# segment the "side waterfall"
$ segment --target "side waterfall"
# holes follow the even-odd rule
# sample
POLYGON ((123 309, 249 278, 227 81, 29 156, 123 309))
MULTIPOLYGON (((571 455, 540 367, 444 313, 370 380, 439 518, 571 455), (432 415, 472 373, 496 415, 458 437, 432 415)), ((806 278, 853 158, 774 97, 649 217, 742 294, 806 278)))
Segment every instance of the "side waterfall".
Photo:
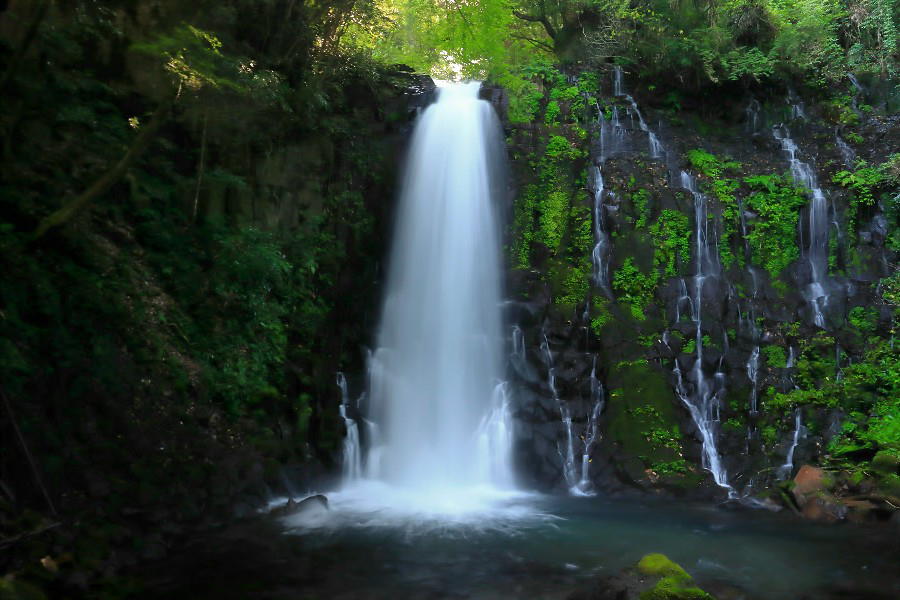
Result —
POLYGON ((478 98, 480 83, 453 84, 440 89, 437 102, 424 110, 413 135, 400 201, 387 282, 387 290, 377 342, 379 347, 370 361, 368 415, 379 426, 378 464, 368 464, 367 475, 390 485, 405 488, 424 498, 474 486, 513 487, 511 459, 512 427, 506 385, 502 382, 501 267, 496 195, 501 186, 503 161, 502 130, 490 104, 478 98))
MULTIPOLYGON (((828 295, 825 288, 828 266, 828 240, 831 223, 828 218, 828 206, 824 191, 819 187, 814 169, 807 163, 800 160, 797 155, 799 149, 786 126, 782 124, 774 127, 772 131, 774 138, 779 141, 788 159, 793 180, 808 189, 811 200, 808 210, 808 243, 805 249, 806 258, 810 268, 810 282, 806 294, 806 299, 813 313, 813 320, 818 327, 826 328, 824 309, 828 304, 828 295)), ((797 118, 804 118, 802 104, 794 103, 792 107, 792 114, 797 118)))
POLYGON ((717 448, 721 395, 724 390, 724 375, 720 368, 710 381, 703 369, 702 303, 704 281, 710 277, 718 277, 720 270, 718 252, 709 244, 706 197, 698 189, 695 179, 689 173, 681 171, 681 186, 692 194, 694 201, 694 246, 695 270, 693 285, 694 291, 690 304, 693 320, 696 326, 695 345, 696 357, 686 383, 677 360, 675 361, 676 391, 680 399, 688 410, 700 433, 702 442, 702 466, 711 472, 716 484, 728 490, 729 496, 734 498, 735 492, 727 481, 727 474, 717 448))

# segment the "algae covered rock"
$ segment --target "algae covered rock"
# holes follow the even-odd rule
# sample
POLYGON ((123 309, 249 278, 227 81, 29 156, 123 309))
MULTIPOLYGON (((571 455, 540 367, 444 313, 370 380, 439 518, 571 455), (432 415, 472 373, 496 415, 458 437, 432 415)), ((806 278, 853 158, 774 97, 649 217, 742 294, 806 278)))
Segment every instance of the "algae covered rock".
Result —
POLYGON ((641 574, 652 577, 660 577, 653 587, 642 591, 639 596, 639 600, 712 600, 713 597, 693 584, 693 578, 679 565, 661 553, 653 553, 644 556, 638 563, 637 568, 641 574))
POLYGON ((692 581, 689 577, 687 580, 670 576, 662 578, 654 587, 641 593, 639 597, 640 600, 714 600, 712 596, 696 586, 692 585, 692 581))
POLYGON ((638 563, 637 567, 639 571, 645 575, 652 575, 664 577, 673 577, 691 579, 690 575, 679 565, 671 560, 666 556, 660 553, 652 553, 644 556, 638 563))

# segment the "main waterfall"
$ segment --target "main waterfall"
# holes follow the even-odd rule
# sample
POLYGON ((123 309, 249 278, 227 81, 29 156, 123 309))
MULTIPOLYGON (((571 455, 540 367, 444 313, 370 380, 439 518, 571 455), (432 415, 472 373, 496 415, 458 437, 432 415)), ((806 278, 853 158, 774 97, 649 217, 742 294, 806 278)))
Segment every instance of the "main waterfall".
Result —
POLYGON ((511 463, 511 430, 503 368, 501 313, 501 268, 497 194, 505 187, 502 175, 504 151, 499 123, 490 104, 478 98, 480 83, 451 84, 440 88, 438 100, 421 115, 413 135, 399 206, 378 343, 370 365, 368 416, 380 427, 376 464, 368 464, 367 476, 397 487, 413 491, 425 498, 479 486, 510 488, 513 483, 511 463))

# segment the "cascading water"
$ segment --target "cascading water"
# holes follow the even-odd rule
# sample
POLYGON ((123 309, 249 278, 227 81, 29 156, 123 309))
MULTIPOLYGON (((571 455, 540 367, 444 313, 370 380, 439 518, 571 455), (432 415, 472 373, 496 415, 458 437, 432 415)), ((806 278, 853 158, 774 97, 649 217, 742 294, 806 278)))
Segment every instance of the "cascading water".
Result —
POLYGON ((592 450, 599 437, 599 418, 605 404, 605 395, 603 387, 597 376, 597 358, 595 354, 590 377, 591 389, 591 397, 593 406, 583 437, 583 449, 579 482, 570 488, 570 492, 574 495, 590 496, 595 495, 593 483, 590 478, 590 467, 592 450))
POLYGON ((557 404, 566 436, 565 447, 557 449, 563 462, 563 476, 570 490, 577 485, 578 478, 575 461, 573 422, 570 410, 566 402, 560 398, 556 387, 556 377, 552 353, 549 346, 549 342, 545 335, 541 345, 541 350, 547 369, 547 383, 553 398, 557 404))
POLYGON ((651 158, 662 158, 665 154, 665 150, 656 133, 651 130, 644 119, 642 114, 636 102, 632 96, 625 91, 624 86, 624 79, 621 67, 614 67, 613 82, 613 92, 615 96, 623 97, 629 104, 628 111, 630 116, 638 118, 638 125, 641 131, 647 134, 650 153, 651 158))
POLYGON ((790 131, 784 124, 773 126, 773 137, 779 141, 789 161, 792 176, 796 182, 804 186, 809 192, 811 200, 808 210, 808 242, 805 252, 810 269, 810 283, 807 290, 806 299, 812 309, 814 323, 819 327, 825 328, 824 310, 828 304, 828 295, 825 289, 828 265, 828 236, 831 223, 828 218, 828 203, 823 190, 819 187, 814 169, 807 163, 800 160, 797 155, 798 146, 790 136, 790 131))
POLYGON ((760 348, 757 344, 752 351, 746 365, 748 379, 750 380, 751 384, 750 409, 750 414, 755 415, 758 411, 758 374, 759 364, 760 348))
POLYGON ((758 100, 752 97, 745 109, 745 128, 747 133, 754 134, 758 132, 760 128, 760 116, 761 106, 758 100))
POLYGON ((605 192, 604 182, 600 165, 594 165, 591 170, 593 187, 593 216, 595 243, 592 254, 594 284, 608 296, 613 296, 609 282, 608 263, 610 247, 609 238, 605 225, 604 207, 603 203, 605 192))
MULTIPOLYGON (((695 324, 695 360, 686 383, 677 360, 673 371, 676 377, 676 393, 689 412, 701 435, 703 467, 710 471, 716 484, 728 490, 729 497, 734 497, 735 492, 728 483, 727 473, 719 455, 717 444, 721 395, 724 390, 724 375, 720 367, 711 381, 703 371, 702 303, 704 284, 707 278, 718 277, 720 270, 718 254, 709 244, 706 198, 698 189, 695 179, 689 173, 681 171, 681 186, 692 194, 694 201, 694 260, 695 264, 694 293, 690 300, 692 319, 695 324)), ((680 309, 681 299, 678 303, 680 309)))
POLYGON ((362 463, 359 430, 356 420, 348 416, 349 400, 348 386, 345 376, 341 371, 336 374, 336 382, 341 392, 341 403, 339 409, 341 417, 344 419, 347 432, 343 442, 343 477, 345 482, 351 482, 359 479, 362 474, 362 463))
POLYGON ((795 427, 791 444, 788 450, 785 463, 780 466, 777 471, 778 478, 782 480, 789 478, 793 470, 793 459, 795 451, 799 443, 800 438, 802 434, 802 414, 799 407, 795 412, 795 427))
POLYGON ((835 131, 835 142, 838 149, 841 154, 844 164, 849 168, 853 168, 855 163, 856 155, 855 151, 852 149, 840 135, 840 134, 837 128, 835 131))
POLYGON ((494 195, 499 191, 503 151, 500 125, 489 103, 478 99, 479 82, 442 86, 437 101, 422 113, 412 139, 389 270, 386 298, 378 338, 379 348, 370 364, 369 414, 379 427, 379 462, 370 469, 368 475, 410 492, 423 503, 474 487, 510 487, 514 484, 511 461, 512 429, 506 385, 501 382, 503 363, 499 284, 501 280, 500 243, 494 195))

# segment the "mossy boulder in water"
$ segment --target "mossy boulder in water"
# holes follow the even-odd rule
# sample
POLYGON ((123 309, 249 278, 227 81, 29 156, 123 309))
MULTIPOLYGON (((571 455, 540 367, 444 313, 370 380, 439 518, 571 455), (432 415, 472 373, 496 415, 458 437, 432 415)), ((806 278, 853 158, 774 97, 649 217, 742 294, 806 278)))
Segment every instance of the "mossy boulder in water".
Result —
POLYGON ((643 592, 639 595, 640 600, 713 600, 712 596, 696 586, 691 585, 691 579, 685 580, 673 577, 664 577, 652 588, 643 592))
POLYGON ((568 600, 714 600, 713 596, 694 585, 693 578, 679 565, 661 553, 653 553, 644 556, 635 567, 628 568, 616 575, 600 579, 589 588, 578 591, 570 596, 568 600))
POLYGON ((671 560, 663 554, 659 553, 652 553, 644 556, 638 563, 637 568, 642 574, 647 575, 682 578, 691 579, 690 575, 679 565, 671 560))
POLYGON ((679 565, 661 553, 653 553, 644 556, 638 563, 637 568, 642 575, 661 577, 653 587, 640 593, 639 600, 712 600, 713 597, 699 588, 693 585, 693 578, 679 565))

